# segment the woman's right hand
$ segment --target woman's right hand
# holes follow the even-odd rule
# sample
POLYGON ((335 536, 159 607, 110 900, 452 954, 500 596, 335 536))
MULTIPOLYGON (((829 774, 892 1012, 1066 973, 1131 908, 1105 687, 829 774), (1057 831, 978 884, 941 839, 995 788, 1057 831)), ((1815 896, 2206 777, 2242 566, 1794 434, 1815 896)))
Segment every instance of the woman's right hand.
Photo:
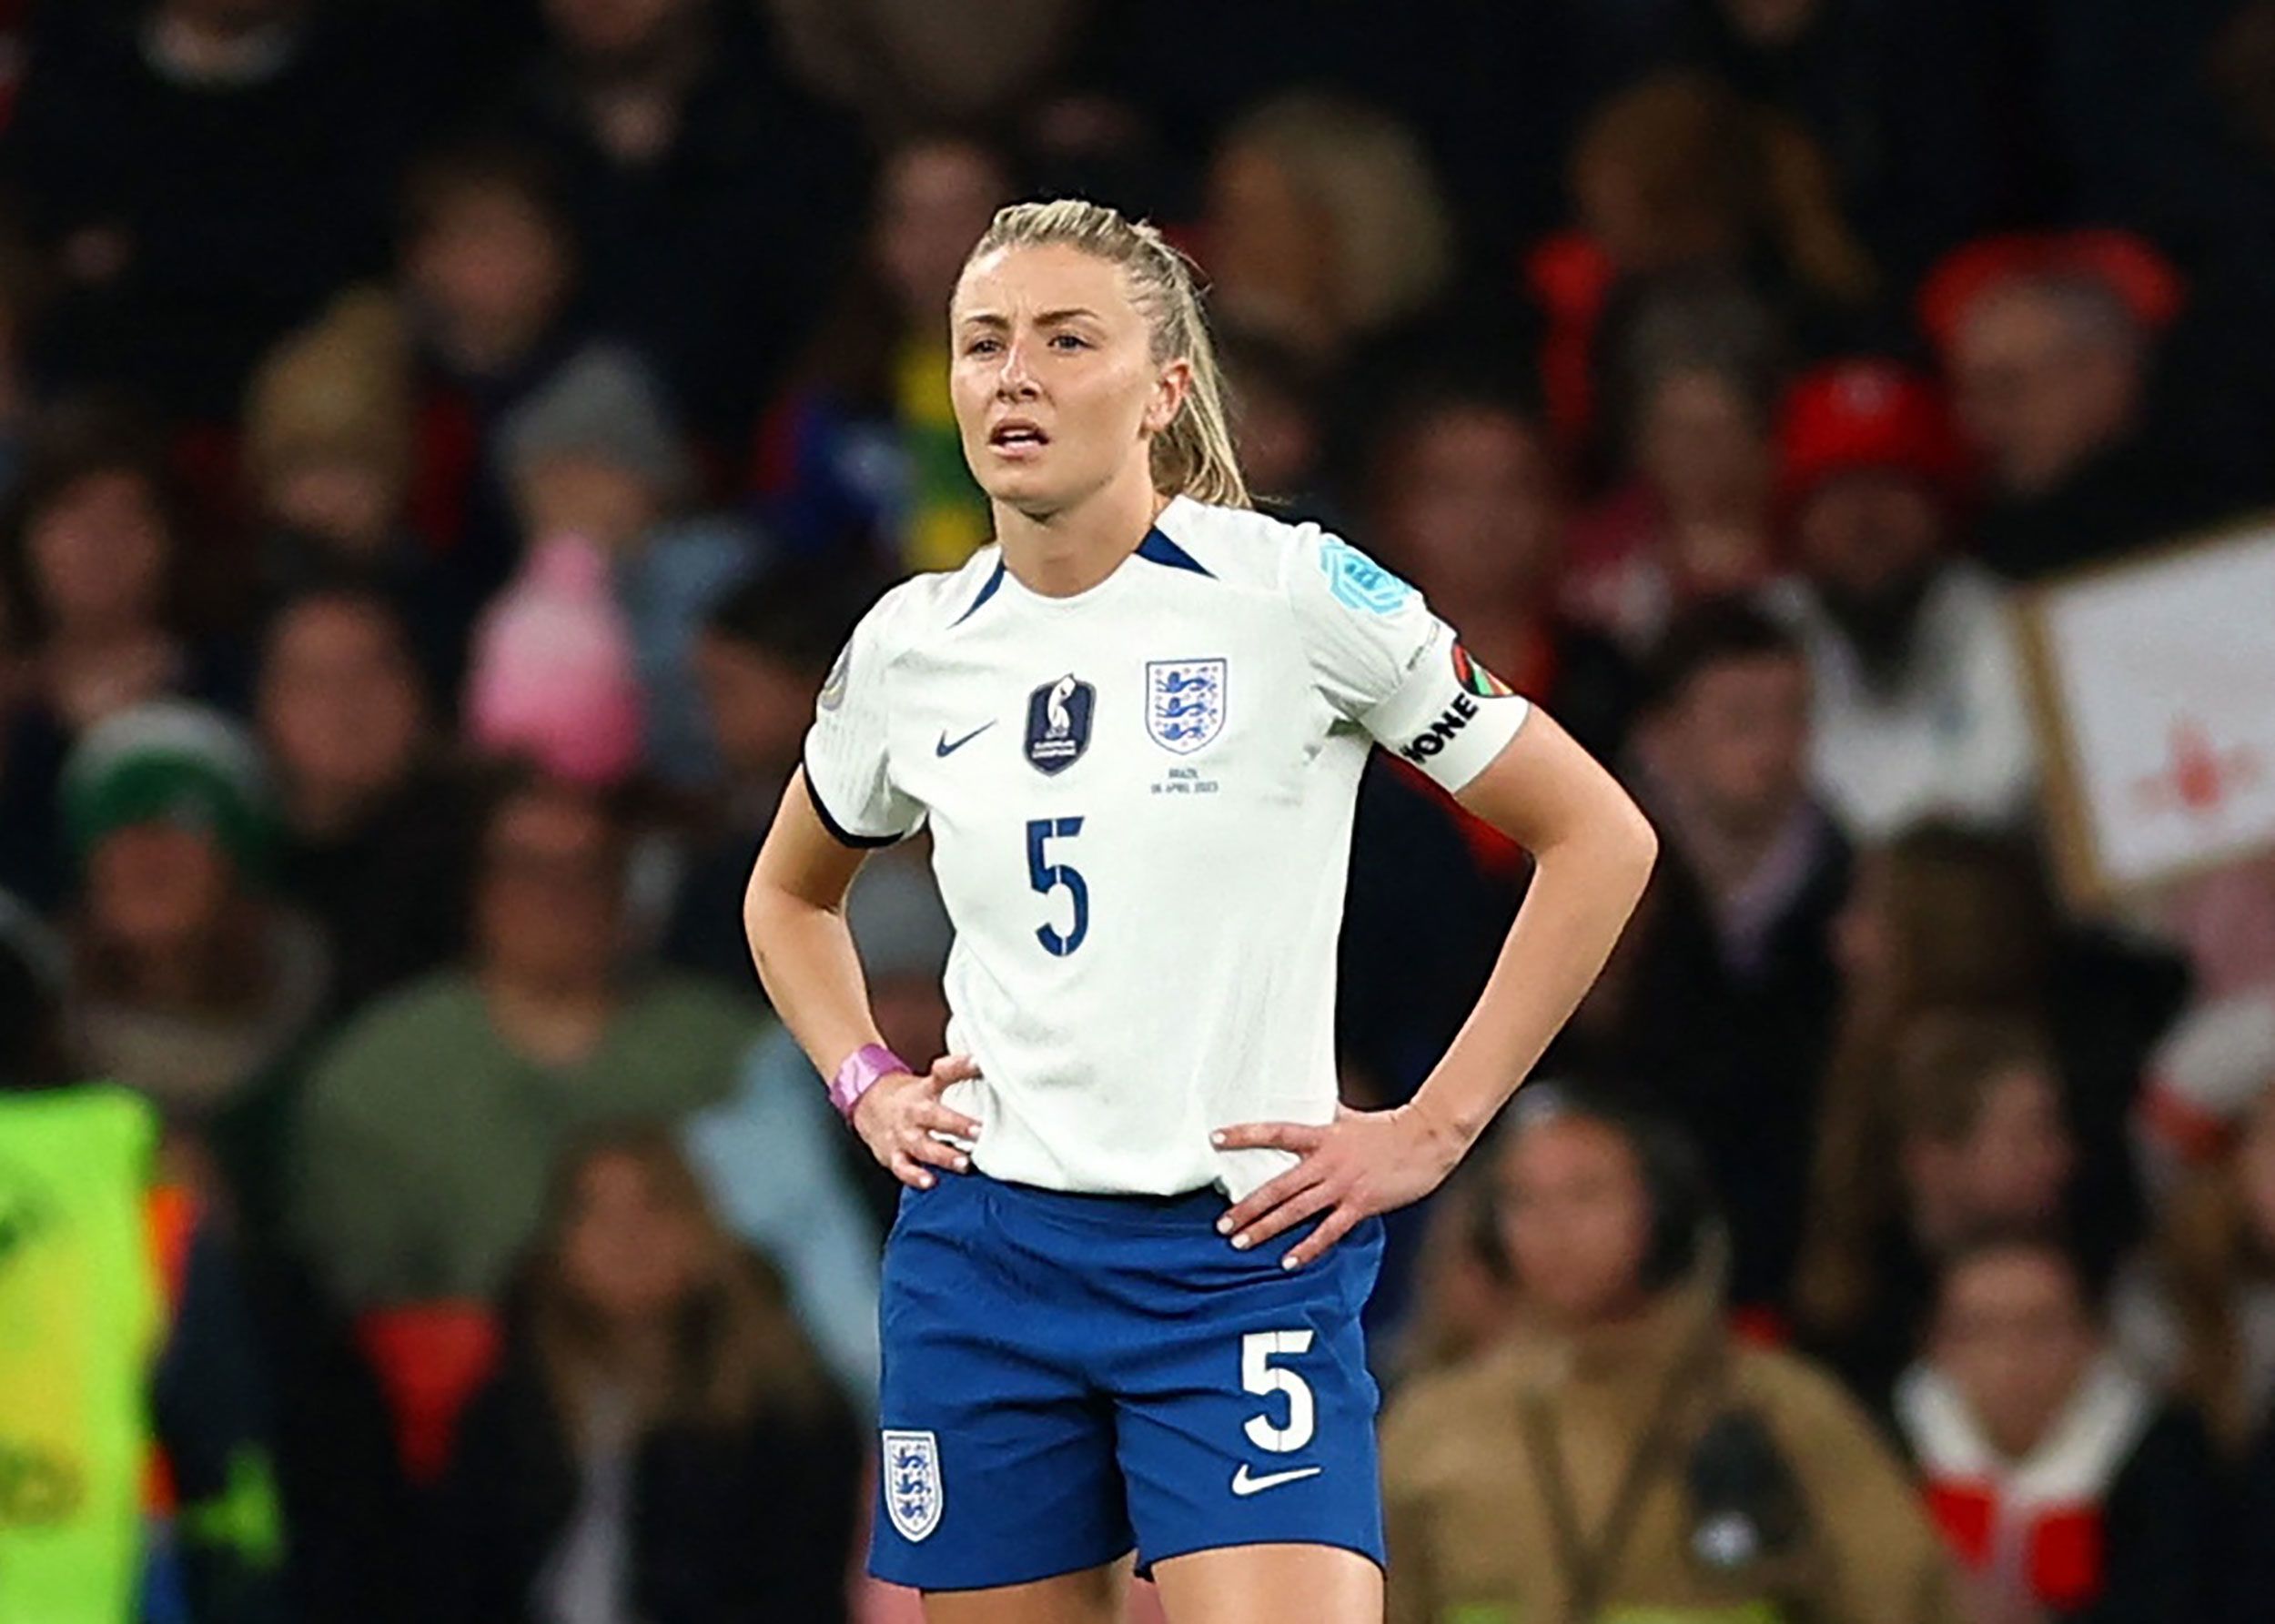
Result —
POLYGON ((970 1159, 960 1148, 934 1136, 942 1132, 969 1141, 978 1136, 980 1124, 945 1106, 940 1098, 948 1085, 980 1076, 980 1067, 967 1056, 945 1056, 935 1061, 925 1074, 901 1073, 882 1077, 860 1096, 853 1113, 853 1125, 875 1158, 905 1185, 930 1189, 935 1179, 931 1168, 964 1173, 970 1170, 970 1159))

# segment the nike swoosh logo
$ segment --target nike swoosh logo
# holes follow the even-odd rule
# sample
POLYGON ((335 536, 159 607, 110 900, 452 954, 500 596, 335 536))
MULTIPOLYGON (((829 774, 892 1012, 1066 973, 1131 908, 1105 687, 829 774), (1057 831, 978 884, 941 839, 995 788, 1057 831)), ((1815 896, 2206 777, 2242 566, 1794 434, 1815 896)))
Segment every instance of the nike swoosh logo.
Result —
POLYGON ((953 753, 996 724, 991 721, 950 742, 944 729, 935 746, 936 756, 944 758, 953 753))
POLYGON ((1236 1472, 1230 1484, 1232 1494, 1245 1498, 1281 1485, 1320 1474, 1325 1468, 1319 1465, 1251 1478, 1248 1465, 1244 1461, 1236 1472))

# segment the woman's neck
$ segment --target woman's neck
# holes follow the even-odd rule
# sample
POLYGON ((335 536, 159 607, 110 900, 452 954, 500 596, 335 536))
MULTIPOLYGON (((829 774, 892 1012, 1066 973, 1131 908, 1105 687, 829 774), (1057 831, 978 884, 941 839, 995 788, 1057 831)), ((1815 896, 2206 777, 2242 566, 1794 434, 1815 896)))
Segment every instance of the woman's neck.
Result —
POLYGON ((1146 467, 1139 465, 1074 506, 1041 515, 1032 515, 1003 501, 992 503, 996 538, 1002 547, 1005 567, 1022 585, 1045 597, 1072 597, 1100 584, 1138 547, 1170 499, 1154 490, 1146 467))

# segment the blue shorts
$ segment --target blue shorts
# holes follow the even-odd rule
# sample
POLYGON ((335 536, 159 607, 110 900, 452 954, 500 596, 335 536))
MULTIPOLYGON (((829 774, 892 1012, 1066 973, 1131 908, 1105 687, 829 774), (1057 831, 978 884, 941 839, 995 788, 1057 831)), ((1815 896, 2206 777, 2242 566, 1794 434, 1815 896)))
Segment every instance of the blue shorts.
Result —
POLYGON ((905 1191, 884 1256, 880 1483, 869 1569, 877 1578, 930 1591, 999 1587, 1102 1566, 1136 1548, 1140 1568, 1198 1549, 1278 1541, 1338 1546, 1384 1561, 1374 1422, 1379 1392, 1366 1364, 1360 1318, 1381 1259, 1381 1225, 1370 1218, 1309 1266, 1286 1272, 1279 1258, 1314 1226, 1307 1223, 1244 1255, 1213 1229, 1228 1204, 1215 1190, 1172 1197, 1070 1195, 970 1175, 943 1175, 932 1191, 905 1191))

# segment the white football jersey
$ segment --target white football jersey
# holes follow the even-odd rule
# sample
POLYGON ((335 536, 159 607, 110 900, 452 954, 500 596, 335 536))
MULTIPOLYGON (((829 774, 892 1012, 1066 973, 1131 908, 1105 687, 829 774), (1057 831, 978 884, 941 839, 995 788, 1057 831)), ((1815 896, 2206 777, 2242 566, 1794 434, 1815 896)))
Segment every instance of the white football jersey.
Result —
POLYGON ((985 1075, 950 1089, 946 1103, 981 1123, 974 1163, 986 1175, 1063 1191, 1175 1194, 1219 1184, 1235 1200, 1292 1162, 1287 1152, 1215 1150, 1210 1131, 1244 1121, 1330 1122, 1338 1103, 1332 1037, 1337 946, 1357 785, 1376 741, 1458 792, 1517 733, 1529 706, 1474 663, 1410 586, 1320 528, 1178 498, 1136 551, 1098 585, 1069 598, 1036 595, 1010 576, 993 545, 955 572, 915 577, 886 594, 860 623, 824 687, 804 756, 808 786, 834 833, 851 843, 887 843, 930 823, 936 876, 956 934, 945 975, 950 1052, 971 1054, 985 1075))

